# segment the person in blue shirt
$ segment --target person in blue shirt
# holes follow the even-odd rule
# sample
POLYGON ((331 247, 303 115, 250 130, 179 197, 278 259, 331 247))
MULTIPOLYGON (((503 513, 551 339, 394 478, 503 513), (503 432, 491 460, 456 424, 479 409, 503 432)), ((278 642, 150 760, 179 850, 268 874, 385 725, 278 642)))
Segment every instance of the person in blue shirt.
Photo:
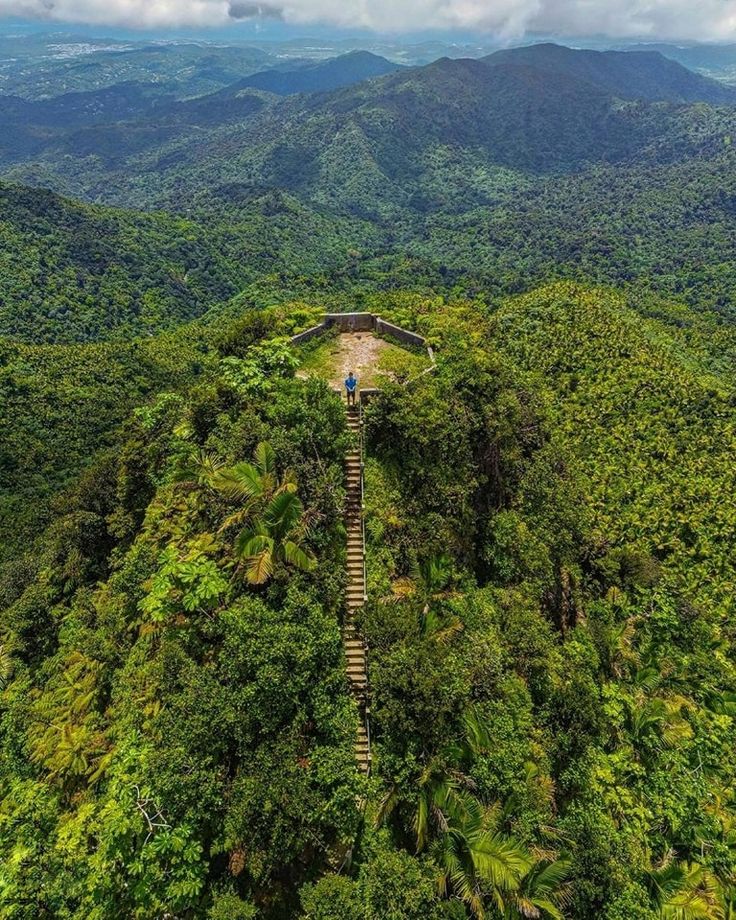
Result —
POLYGON ((352 371, 350 371, 345 381, 345 386, 348 406, 355 405, 357 386, 358 382, 352 371))

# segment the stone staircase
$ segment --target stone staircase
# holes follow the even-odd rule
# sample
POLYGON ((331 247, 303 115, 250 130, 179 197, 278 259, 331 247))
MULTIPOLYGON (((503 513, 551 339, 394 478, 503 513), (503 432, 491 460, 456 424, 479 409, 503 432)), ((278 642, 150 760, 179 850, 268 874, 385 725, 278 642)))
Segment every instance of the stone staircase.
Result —
POLYGON ((359 407, 348 407, 348 427, 355 435, 355 446, 348 450, 345 461, 346 473, 346 499, 345 520, 347 535, 347 587, 343 635, 348 677, 360 712, 360 718, 355 749, 357 766, 362 773, 369 774, 371 765, 367 661, 365 643, 355 624, 355 613, 366 601, 365 566, 365 554, 362 505, 363 489, 362 424, 359 407))

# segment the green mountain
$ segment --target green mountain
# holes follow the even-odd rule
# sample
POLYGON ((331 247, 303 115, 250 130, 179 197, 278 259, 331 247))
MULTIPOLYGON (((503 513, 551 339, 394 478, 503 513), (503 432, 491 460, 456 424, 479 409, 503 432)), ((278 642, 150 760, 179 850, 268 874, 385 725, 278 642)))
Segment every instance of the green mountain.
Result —
POLYGON ((358 221, 328 217, 279 192, 226 187, 210 197, 208 217, 198 221, 165 213, 148 214, 82 204, 46 191, 0 184, 0 241, 0 335, 28 343, 67 343, 107 340, 126 340, 179 326, 243 291, 247 284, 267 275, 313 273, 323 269, 348 270, 357 258, 352 245, 370 250, 377 243, 373 228, 358 221), (228 221, 224 220, 222 200, 227 200, 228 221))
MULTIPOLYGON (((149 97, 136 88, 131 100, 109 98, 113 114, 119 105, 144 106, 130 124, 88 124, 59 131, 66 105, 77 106, 81 100, 53 99, 18 117, 29 119, 17 146, 27 143, 28 150, 7 150, 5 167, 16 180, 27 181, 42 168, 46 183, 56 176, 71 192, 117 204, 179 206, 174 194, 194 195, 217 184, 247 181, 283 187, 334 205, 342 193, 351 202, 362 188, 368 200, 403 205, 422 192, 427 167, 440 157, 461 161, 465 151, 479 167, 500 166, 531 174, 580 171, 596 164, 673 161, 710 152, 732 134, 736 113, 732 107, 705 110, 701 104, 732 99, 732 91, 656 55, 584 53, 537 45, 480 61, 443 59, 425 67, 410 68, 326 94, 289 97, 280 102, 243 85, 187 102, 149 97)), ((99 107, 91 97, 90 111, 99 107)))
POLYGON ((498 51, 483 60, 494 66, 513 64, 527 66, 558 76, 563 75, 587 81, 592 85, 621 99, 671 102, 676 103, 706 102, 713 105, 736 105, 736 91, 720 82, 697 74, 657 51, 596 51, 572 49, 553 44, 537 44, 531 46, 498 51))
MULTIPOLYGON (((55 451, 63 452, 89 431, 74 420, 84 404, 112 425, 100 452, 81 459, 86 471, 57 498, 54 516, 34 544, 18 543, 3 565, 0 730, 2 910, 43 902, 50 915, 152 918, 171 911, 194 918, 395 917, 411 920, 525 915, 531 902, 542 916, 662 918, 683 902, 713 905, 712 917, 733 908, 734 857, 727 831, 733 818, 734 668, 731 643, 734 409, 732 368, 717 368, 706 345, 716 327, 676 306, 647 321, 613 291, 556 283, 489 310, 480 303, 409 292, 371 294, 362 305, 424 332, 436 348, 437 370, 408 387, 387 379, 366 414, 366 518, 369 603, 360 619, 370 650, 374 775, 368 784, 355 770, 352 747, 357 715, 346 678, 338 624, 344 581, 342 457, 350 442, 340 401, 320 381, 295 378, 281 336, 314 320, 298 303, 146 343, 137 360, 128 345, 22 348, 3 357, 16 387, 36 387, 36 402, 55 410, 55 451), (291 534, 319 563, 301 567, 274 542, 274 573, 264 586, 248 582, 238 533, 252 521, 268 531, 276 500, 304 515, 291 534), (145 402, 130 414, 113 396, 131 380, 145 402), (273 457, 268 475, 248 466, 254 452, 273 457), (245 500, 246 482, 266 489, 245 500)), ((38 454, 22 471, 46 479, 38 454)), ((26 438, 11 411, 12 446, 26 438)))
MULTIPOLYGON (((44 50, 36 64, 42 87, 64 72, 79 93, 24 92, 1 98, 3 170, 28 184, 0 188, 0 919, 96 920, 726 920, 736 914, 736 656, 734 647, 736 390, 736 112, 723 89, 654 54, 585 54, 547 45, 471 60, 441 60, 325 91, 279 95, 213 72, 248 64, 215 52, 209 79, 204 52, 138 47, 90 51, 90 84, 78 59, 65 67, 44 50), (436 364, 389 336, 288 341, 328 312, 366 311, 425 336, 436 364), (354 359, 379 390, 363 407, 362 426, 327 385, 354 359)), ((356 57, 298 69, 298 78, 328 81, 381 63, 356 57)), ((32 71, 24 43, 4 74, 23 83, 32 71)))
POLYGON ((325 61, 287 70, 268 70, 257 73, 243 79, 235 86, 253 88, 280 95, 290 95, 298 93, 326 92, 398 71, 401 67, 377 55, 364 51, 354 51, 325 61))
POLYGON ((167 215, 142 215, 96 208, 65 199, 45 191, 4 185, 0 186, 0 235, 2 239, 0 278, 0 334, 31 342, 68 342, 127 336, 177 325, 204 312, 215 301, 227 299, 241 287, 245 273, 224 257, 216 240, 188 221, 167 215))

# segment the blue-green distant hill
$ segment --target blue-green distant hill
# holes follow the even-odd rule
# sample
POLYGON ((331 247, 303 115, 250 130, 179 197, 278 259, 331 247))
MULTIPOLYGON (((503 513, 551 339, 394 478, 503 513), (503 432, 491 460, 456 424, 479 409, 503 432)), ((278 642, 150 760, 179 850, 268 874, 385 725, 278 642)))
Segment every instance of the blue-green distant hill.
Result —
POLYGON ((289 70, 267 70, 245 78, 237 84, 238 87, 259 89, 283 96, 301 93, 324 92, 355 84, 371 78, 385 75, 403 69, 401 65, 395 64, 380 56, 364 51, 355 51, 326 61, 289 70))
POLYGON ((585 81, 599 89, 622 99, 679 103, 706 102, 713 105, 736 104, 736 90, 717 81, 693 72, 681 64, 656 51, 606 51, 578 50, 550 43, 499 51, 483 59, 486 63, 495 66, 517 65, 531 67, 536 70, 585 81))

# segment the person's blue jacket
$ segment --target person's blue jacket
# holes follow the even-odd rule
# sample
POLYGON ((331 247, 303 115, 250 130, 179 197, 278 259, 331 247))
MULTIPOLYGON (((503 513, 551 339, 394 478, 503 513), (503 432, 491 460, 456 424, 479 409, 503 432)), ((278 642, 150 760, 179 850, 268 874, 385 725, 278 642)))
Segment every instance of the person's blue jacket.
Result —
POLYGON ((356 377, 351 378, 349 377, 345 379, 345 385, 346 389, 350 392, 354 392, 357 387, 358 382, 356 377))

